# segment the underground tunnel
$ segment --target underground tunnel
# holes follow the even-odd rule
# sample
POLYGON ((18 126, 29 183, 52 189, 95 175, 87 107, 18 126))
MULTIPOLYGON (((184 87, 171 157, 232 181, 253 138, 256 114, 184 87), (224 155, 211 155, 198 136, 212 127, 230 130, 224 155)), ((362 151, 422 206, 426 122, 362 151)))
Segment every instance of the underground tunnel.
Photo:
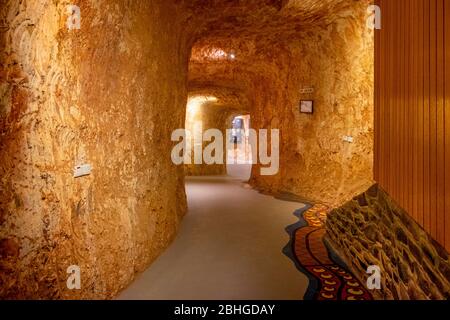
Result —
POLYGON ((420 300, 444 300, 450 298, 450 159, 449 66, 450 4, 445 0, 378 1, 360 0, 95 0, 0 0, 0 299, 159 299, 420 300))

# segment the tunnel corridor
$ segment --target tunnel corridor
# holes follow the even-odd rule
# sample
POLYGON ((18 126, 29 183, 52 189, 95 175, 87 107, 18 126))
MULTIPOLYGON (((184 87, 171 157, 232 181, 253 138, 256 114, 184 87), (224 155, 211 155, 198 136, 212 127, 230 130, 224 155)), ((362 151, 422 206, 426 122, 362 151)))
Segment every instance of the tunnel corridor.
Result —
MULTIPOLYGON (((244 300, 250 298, 260 300, 297 300, 304 296, 308 286, 307 277, 298 271, 293 263, 281 253, 281 248, 287 244, 289 237, 284 228, 288 225, 295 223, 296 219, 292 212, 305 205, 279 200, 261 194, 245 186, 240 179, 226 176, 187 177, 186 190, 189 208, 174 242, 150 268, 141 275, 123 292, 117 297, 121 299, 200 300, 220 299, 244 300)), ((232 172, 236 178, 242 171, 245 175, 246 168, 235 168, 232 172)))
POLYGON ((450 47, 450 4, 445 0, 77 0, 0 0, 0 299, 164 299, 409 300, 450 298, 450 153, 449 71, 450 47))

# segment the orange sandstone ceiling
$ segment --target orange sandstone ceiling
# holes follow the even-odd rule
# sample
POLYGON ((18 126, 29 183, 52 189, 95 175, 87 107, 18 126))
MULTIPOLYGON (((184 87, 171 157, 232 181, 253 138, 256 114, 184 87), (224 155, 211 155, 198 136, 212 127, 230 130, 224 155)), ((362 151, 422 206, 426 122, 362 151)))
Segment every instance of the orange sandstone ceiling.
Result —
POLYGON ((359 0, 184 0, 184 7, 189 11, 187 22, 195 25, 195 40, 192 50, 189 69, 189 88, 190 96, 201 93, 205 95, 213 95, 217 97, 217 104, 240 110, 248 110, 252 82, 261 77, 277 77, 279 70, 286 67, 286 59, 290 54, 290 46, 301 40, 309 32, 325 27, 337 17, 343 13, 352 14, 349 9, 359 0))
POLYGON ((215 37, 230 38, 260 37, 263 38, 293 36, 298 32, 317 25, 331 21, 336 14, 352 4, 356 0, 196 0, 190 1, 185 5, 192 14, 192 20, 201 20, 203 27, 199 29, 198 37, 211 36, 215 37))

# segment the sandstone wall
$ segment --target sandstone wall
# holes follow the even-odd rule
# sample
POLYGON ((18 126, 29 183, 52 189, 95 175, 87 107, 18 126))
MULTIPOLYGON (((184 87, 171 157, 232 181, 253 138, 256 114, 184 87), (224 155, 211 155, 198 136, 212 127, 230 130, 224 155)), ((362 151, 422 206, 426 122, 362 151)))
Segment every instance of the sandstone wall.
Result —
MULTIPOLYGON (((368 1, 338 1, 343 7, 323 15, 326 19, 319 19, 290 21, 296 5, 300 6, 307 3, 291 2, 279 11, 266 8, 267 12, 253 11, 255 16, 242 18, 242 22, 260 17, 250 25, 232 20, 216 20, 209 33, 194 44, 189 73, 189 85, 208 91, 238 92, 240 97, 245 97, 245 104, 251 116, 251 126, 256 129, 280 129, 280 172, 274 176, 260 176, 260 166, 254 165, 250 184, 263 192, 274 194, 289 192, 310 201, 320 201, 332 206, 341 204, 369 187, 373 182, 372 172, 373 160, 373 64, 374 33, 366 27, 368 1), (315 111, 313 115, 299 114, 299 103, 301 99, 314 99, 315 111), (313 86, 316 91, 311 95, 301 93, 301 88, 313 86), (352 135, 355 141, 351 144, 343 141, 343 136, 352 135), (229 27, 230 21, 235 21, 236 30, 229 27), (226 58, 228 53, 234 53, 235 59, 226 58), (222 56, 217 57, 217 52, 221 52, 222 56)), ((332 8, 319 0, 316 5, 332 8)), ((233 101, 235 107, 241 107, 240 101, 233 101)))
POLYGON ((366 27, 366 17, 367 1, 357 2, 349 9, 340 13, 331 24, 300 34, 300 38, 287 45, 282 45, 265 58, 276 67, 272 69, 264 68, 254 80, 251 100, 253 104, 252 117, 253 128, 279 128, 281 132, 280 161, 280 173, 276 176, 259 176, 259 166, 253 166, 252 185, 263 191, 272 193, 287 192, 299 195, 307 200, 323 202, 333 206, 341 204, 372 185, 373 144, 373 32, 366 27), (300 99, 314 100, 314 115, 302 114, 298 110, 300 99), (315 90, 313 94, 301 94, 300 89, 312 86, 315 90), (354 143, 343 142, 343 137, 349 135, 354 138, 354 143))
POLYGON ((386 299, 450 299, 450 261, 448 253, 438 244, 403 210, 381 189, 375 185, 366 192, 356 197, 341 207, 332 211, 328 216, 326 224, 327 232, 326 242, 337 251, 362 282, 366 282, 368 276, 366 272, 368 266, 377 265, 381 268, 381 275, 382 289, 373 291, 379 298, 386 299))
MULTIPOLYGON (((195 119, 195 121, 200 121, 203 125, 203 133, 210 129, 216 129, 220 130, 223 136, 223 164, 206 164, 204 158, 202 164, 194 164, 194 152, 192 149, 192 163, 185 165, 185 176, 196 176, 219 175, 227 175, 225 158, 226 154, 226 129, 231 126, 231 120, 228 124, 229 117, 231 110, 225 108, 212 105, 201 106, 201 109, 195 119)), ((186 128, 190 130, 193 134, 194 130, 193 121, 186 122, 186 128)), ((207 141, 202 144, 204 150, 211 142, 207 141)), ((192 147, 194 147, 194 143, 192 140, 192 147)))
POLYGON ((182 168, 173 166, 170 158, 172 130, 183 127, 185 114, 188 47, 187 28, 183 25, 179 9, 164 0, 140 1, 100 0, 81 0, 73 2, 81 8, 81 30, 66 29, 66 1, 34 0, 0 0, 0 7, 0 196, 0 298, 111 298, 161 253, 173 238, 186 206, 182 168), (66 287, 66 268, 71 265, 80 265, 82 290, 69 291, 66 287), (73 167, 83 163, 90 163, 94 169, 90 176, 73 179, 73 167))

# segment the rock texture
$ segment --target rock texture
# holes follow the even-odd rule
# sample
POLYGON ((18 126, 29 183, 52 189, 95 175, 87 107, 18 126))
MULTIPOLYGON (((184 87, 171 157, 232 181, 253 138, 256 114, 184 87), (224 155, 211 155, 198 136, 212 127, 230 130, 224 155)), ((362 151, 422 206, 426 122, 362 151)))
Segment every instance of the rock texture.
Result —
MULTIPOLYGON (((255 15, 262 20, 257 23, 243 13, 237 13, 231 8, 224 11, 225 17, 230 11, 237 15, 233 21, 239 26, 234 30, 223 17, 208 27, 206 34, 197 40, 193 48, 189 70, 189 86, 207 92, 222 91, 246 98, 241 106, 237 100, 235 104, 250 111, 252 127, 256 129, 281 129, 280 172, 275 176, 259 176, 259 166, 254 165, 251 184, 261 191, 274 194, 286 192, 295 194, 311 201, 319 201, 334 206, 341 204, 372 185, 373 140, 373 32, 366 27, 368 1, 345 1, 336 3, 336 9, 315 19, 301 14, 300 2, 291 1, 285 6, 255 10, 255 15), (315 111, 313 115, 299 114, 299 103, 300 99, 314 99, 315 111), (313 94, 302 94, 300 89, 311 86, 315 89, 313 94), (351 144, 343 141, 343 136, 352 135, 355 141, 351 144)), ((317 12, 331 8, 331 3, 316 5, 317 12)))
POLYGON ((368 276, 366 272, 368 265, 378 265, 381 269, 382 289, 373 292, 383 299, 450 299, 450 261, 448 253, 438 244, 415 222, 382 190, 376 184, 366 192, 358 196, 343 206, 330 212, 327 218, 326 226, 327 230, 327 242, 345 259, 347 264, 361 280, 365 282, 368 276))
POLYGON ((167 1, 80 0, 75 2, 81 9, 81 29, 69 31, 66 26, 66 1, 0 0, 0 7, 0 252, 0 298, 111 298, 133 279, 135 273, 144 270, 171 241, 186 207, 182 168, 175 167, 170 160, 172 129, 183 127, 187 90, 186 85, 189 41, 179 8, 167 1), (66 286, 67 268, 72 265, 80 265, 82 290, 69 291, 66 286), (73 174, 74 165, 90 163, 94 169, 90 176, 74 179, 73 174))
POLYGON ((231 0, 154 0, 148 1, 78 0, 74 3, 81 8, 81 30, 67 30, 66 0, 0 0, 0 298, 111 298, 154 260, 171 241, 186 207, 183 166, 173 166, 170 156, 173 145, 170 138, 172 131, 184 126, 187 96, 197 94, 217 96, 217 105, 208 110, 209 126, 221 128, 224 120, 236 113, 251 113, 253 128, 281 129, 281 173, 272 177, 260 177, 256 166, 252 181, 254 186, 271 193, 290 192, 311 199, 336 204, 350 198, 371 181, 372 145, 372 33, 365 28, 365 12, 370 0, 231 0), (316 112, 313 116, 299 115, 300 88, 310 85, 315 87, 316 112), (67 267, 80 265, 83 290, 71 291, 66 288, 67 267), (91 164, 94 170, 90 176, 74 179, 73 167, 85 163, 91 164), (346 145, 340 140, 345 133, 355 136, 354 145, 346 145))

